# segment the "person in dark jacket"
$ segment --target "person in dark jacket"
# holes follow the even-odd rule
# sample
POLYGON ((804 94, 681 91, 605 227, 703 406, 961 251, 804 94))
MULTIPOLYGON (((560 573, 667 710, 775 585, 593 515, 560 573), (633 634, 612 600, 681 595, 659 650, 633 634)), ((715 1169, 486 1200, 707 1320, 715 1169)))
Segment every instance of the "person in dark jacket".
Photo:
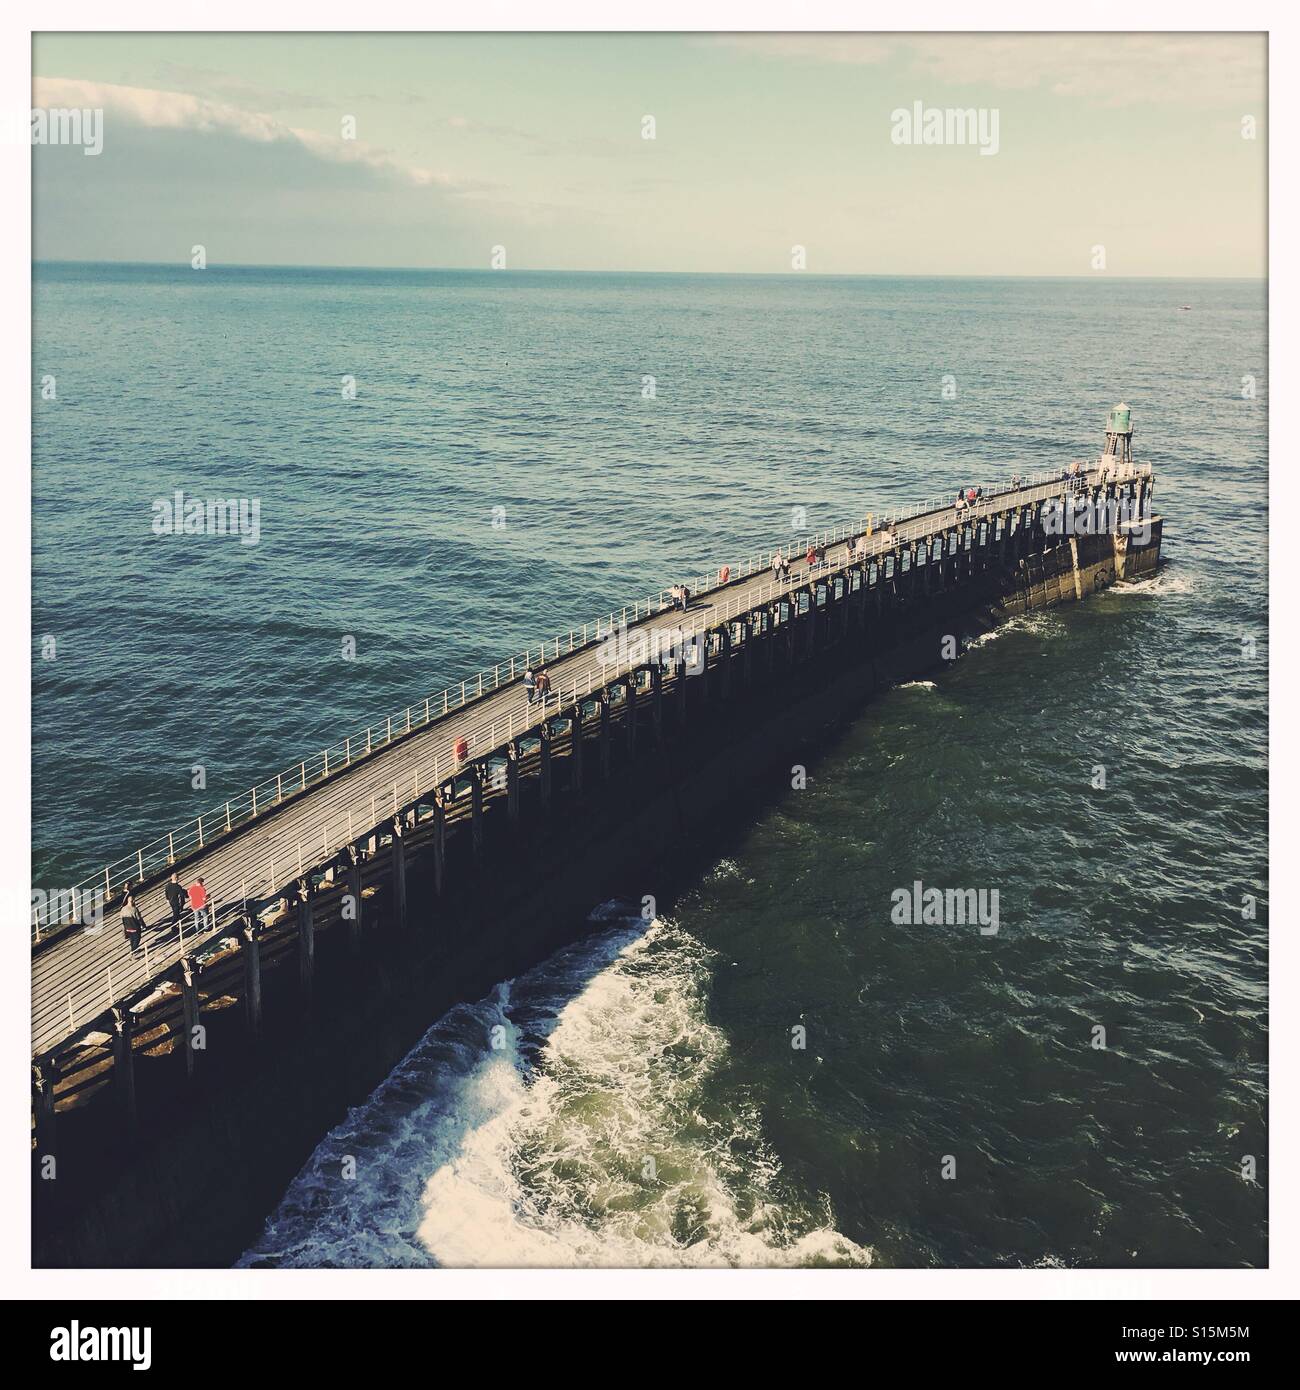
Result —
POLYGON ((172 913, 171 922, 171 927, 177 927, 181 922, 183 913, 188 903, 188 897, 185 887, 180 884, 178 874, 173 872, 164 889, 165 896, 172 913))
POLYGON ((139 948, 143 923, 142 915, 135 901, 133 888, 128 886, 125 891, 121 915, 124 936, 133 954, 139 948))

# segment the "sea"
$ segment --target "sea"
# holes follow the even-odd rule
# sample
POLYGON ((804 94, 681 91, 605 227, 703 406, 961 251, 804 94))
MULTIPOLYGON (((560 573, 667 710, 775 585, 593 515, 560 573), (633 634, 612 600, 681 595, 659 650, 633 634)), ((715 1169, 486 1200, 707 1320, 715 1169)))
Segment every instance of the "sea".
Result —
POLYGON ((818 529, 1098 454, 1108 407, 1132 407, 1135 457, 1154 466, 1165 562, 1156 577, 1008 624, 926 679, 889 689, 810 762, 806 784, 774 794, 660 916, 593 899, 587 936, 438 1020, 382 1085, 319 1143, 239 1262, 252 1267, 568 1266, 1259 1267, 1267 1257, 1267 285, 1255 280, 997 279, 420 271, 42 263, 33 270, 33 883, 68 886, 306 756, 484 667, 676 582, 818 529), (998 928, 899 920, 898 898, 918 884, 998 894, 998 928), (257 536, 178 534, 159 521, 182 497, 243 500, 257 536))

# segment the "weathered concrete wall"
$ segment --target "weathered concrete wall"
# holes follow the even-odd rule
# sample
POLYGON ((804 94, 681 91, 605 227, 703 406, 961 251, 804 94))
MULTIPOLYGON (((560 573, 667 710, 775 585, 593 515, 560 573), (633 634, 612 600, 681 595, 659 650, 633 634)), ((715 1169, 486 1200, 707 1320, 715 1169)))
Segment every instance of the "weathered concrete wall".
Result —
MULTIPOLYGON (((650 718, 643 714, 635 760, 621 750, 608 783, 602 781, 589 735, 583 794, 569 794, 558 758, 556 799, 549 816, 528 802, 518 828, 507 825, 502 807, 490 815, 482 868, 475 872, 466 828, 449 840, 447 893, 434 898, 429 852, 409 854, 407 930, 387 917, 368 927, 361 956, 352 956, 341 926, 319 932, 310 1010, 302 1007, 293 963, 266 972, 264 1036, 250 1039, 238 1006, 204 1013, 209 1043, 196 1082, 188 1085, 175 1056, 137 1065, 138 1132, 131 1133, 107 1101, 57 1118, 57 1178, 34 1181, 34 1262, 55 1266, 227 1265, 255 1240, 263 1220, 324 1133, 367 1096, 453 1002, 481 997, 497 980, 519 973, 583 931, 587 912, 602 900, 654 895, 662 912, 721 842, 787 789, 792 762, 810 763, 877 688, 941 665, 944 636, 977 634, 1020 612, 1070 601, 1116 581, 1117 555, 1111 537, 1084 537, 1033 557, 1021 567, 986 570, 926 600, 922 595, 871 621, 865 634, 853 626, 805 659, 753 680, 747 690, 734 678, 724 706, 715 676, 687 685, 688 715, 680 728, 666 699, 665 744, 656 750, 650 718)), ((1159 527, 1148 548, 1124 547, 1125 574, 1151 573, 1159 559, 1159 527)))

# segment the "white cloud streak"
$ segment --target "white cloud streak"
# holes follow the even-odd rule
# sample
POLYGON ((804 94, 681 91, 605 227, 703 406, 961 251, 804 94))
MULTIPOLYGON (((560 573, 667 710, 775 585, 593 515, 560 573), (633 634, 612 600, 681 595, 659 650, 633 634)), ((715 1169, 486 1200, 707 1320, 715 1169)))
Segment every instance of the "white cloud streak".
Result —
POLYGON ((945 85, 1021 90, 1041 89, 1104 107, 1144 103, 1204 106, 1228 102, 1259 103, 1265 93, 1266 41, 1262 34, 1113 33, 969 34, 914 35, 858 34, 726 34, 700 41, 774 60, 875 67, 896 61, 908 76, 945 85))
POLYGON ((288 144, 297 146, 317 160, 361 167, 383 178, 415 187, 436 187, 451 192, 458 192, 456 182, 444 174, 410 165, 361 142, 286 125, 273 117, 191 94, 73 79, 38 77, 33 80, 32 107, 47 109, 62 108, 103 109, 107 123, 117 120, 148 129, 231 135, 258 144, 288 144))

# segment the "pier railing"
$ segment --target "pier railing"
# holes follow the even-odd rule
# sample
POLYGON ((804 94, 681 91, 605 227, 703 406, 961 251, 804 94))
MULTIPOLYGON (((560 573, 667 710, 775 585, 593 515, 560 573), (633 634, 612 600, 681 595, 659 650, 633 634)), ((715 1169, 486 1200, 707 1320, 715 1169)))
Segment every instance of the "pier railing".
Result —
MULTIPOLYGON (((478 673, 305 758, 190 821, 145 844, 70 889, 57 891, 31 910, 34 941, 76 918, 79 903, 102 892, 105 904, 113 900, 129 885, 154 878, 216 839, 275 809, 286 799, 346 770, 355 762, 501 688, 519 681, 530 666, 534 669, 609 638, 620 630, 672 609, 674 599, 668 589, 551 639, 478 673)), ((945 499, 932 498, 914 507, 869 514, 829 530, 810 534, 779 549, 795 563, 810 546, 829 547, 870 532, 875 540, 889 528, 954 509, 955 492, 945 499)), ((688 583, 693 599, 740 582, 770 568, 775 550, 763 550, 732 566, 726 562, 688 583), (720 581, 724 567, 730 571, 725 582, 720 581)), ((981 509, 1010 494, 1070 481, 1059 468, 982 489, 981 509)), ((743 612, 787 591, 790 583, 773 580, 755 601, 752 592, 712 606, 707 625, 730 621, 743 612)), ((469 737, 469 747, 493 747, 516 735, 512 716, 506 721, 490 721, 469 737)), ((566 706, 595 689, 593 672, 582 689, 577 685, 553 693, 535 707, 538 719, 552 706, 566 706)), ((1151 474, 1150 465, 1114 465, 1117 482, 1151 474)), ((457 770, 435 758, 427 774, 435 779, 457 770)), ((681 635, 688 640, 704 630, 704 618, 696 618, 681 635)), ((600 685, 619 678, 624 671, 619 667, 600 671, 600 685)), ((341 825, 331 843, 335 850, 346 842, 341 825)), ((326 855, 331 847, 330 827, 321 828, 326 855)), ((835 572, 849 563, 847 557, 820 572, 835 572)), ((255 896, 255 885, 245 885, 245 896, 255 896)), ((1092 462, 1079 465, 1092 473, 1098 465, 1092 462)), ((393 783, 394 802, 399 799, 399 784, 393 783)), ((417 766, 415 796, 419 795, 417 766)))

